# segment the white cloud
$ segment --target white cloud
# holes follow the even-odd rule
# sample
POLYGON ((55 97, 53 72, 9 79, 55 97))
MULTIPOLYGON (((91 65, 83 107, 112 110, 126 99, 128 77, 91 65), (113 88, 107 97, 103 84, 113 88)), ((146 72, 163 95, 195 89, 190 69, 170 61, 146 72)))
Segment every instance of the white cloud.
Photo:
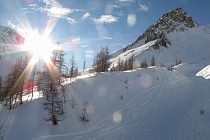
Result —
POLYGON ((90 18, 90 13, 88 12, 86 12, 82 17, 83 20, 86 20, 89 16, 90 18))
POLYGON ((71 18, 67 17, 66 19, 68 23, 73 24, 77 23, 75 22, 77 21, 71 18))
POLYGON ((71 10, 67 8, 59 7, 51 7, 49 8, 44 8, 43 7, 42 12, 46 12, 48 15, 52 17, 63 18, 70 13, 71 13, 71 10))
POLYGON ((57 1, 53 0, 43 0, 44 3, 46 3, 46 5, 53 6, 60 6, 60 5, 57 1))
POLYGON ((109 14, 107 15, 112 14, 113 10, 113 4, 111 2, 107 2, 105 6, 105 14, 109 14))
POLYGON ((127 18, 127 24, 130 28, 131 27, 135 26, 136 22, 136 15, 134 14, 129 14, 127 18))
POLYGON ((140 8, 139 6, 139 11, 148 11, 149 9, 149 7, 148 6, 143 4, 139 4, 140 8))
POLYGON ((63 18, 67 15, 73 12, 72 11, 70 8, 65 8, 61 5, 60 4, 60 3, 54 0, 43 0, 43 1, 46 5, 43 9, 42 7, 42 12, 44 12, 48 14, 49 16, 59 18, 63 18))
POLYGON ((96 24, 109 23, 113 23, 118 21, 118 18, 111 15, 103 15, 98 19, 94 19, 94 21, 96 24))
POLYGON ((54 0, 43 0, 43 1, 45 4, 45 6, 41 7, 36 4, 29 4, 28 7, 30 8, 26 9, 22 9, 24 10, 24 13, 33 13, 30 11, 39 11, 39 12, 47 14, 50 18, 51 17, 59 19, 64 19, 69 23, 71 24, 76 23, 76 20, 72 18, 69 17, 69 15, 75 12, 82 12, 80 11, 84 12, 84 10, 82 9, 73 9, 65 7, 62 6, 58 1, 54 0))

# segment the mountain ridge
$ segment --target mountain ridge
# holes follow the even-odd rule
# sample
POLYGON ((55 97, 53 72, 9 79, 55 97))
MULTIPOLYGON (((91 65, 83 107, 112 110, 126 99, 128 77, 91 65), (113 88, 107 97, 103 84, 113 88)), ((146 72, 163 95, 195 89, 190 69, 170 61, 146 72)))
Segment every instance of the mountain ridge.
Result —
POLYGON ((175 9, 170 11, 170 12, 164 14, 159 18, 155 24, 153 24, 146 29, 144 33, 137 38, 133 43, 111 54, 111 58, 115 57, 121 53, 140 46, 145 44, 150 41, 157 40, 155 39, 160 39, 159 45, 165 46, 166 48, 169 44, 170 46, 170 41, 166 39, 167 34, 173 32, 182 32, 186 31, 191 28, 198 27, 199 27, 199 24, 193 20, 191 16, 190 16, 180 7, 179 7, 175 9))
POLYGON ((141 63, 145 60, 150 63, 150 59, 151 60, 153 56, 156 60, 156 65, 159 66, 165 65, 163 66, 168 67, 175 66, 177 58, 178 59, 182 60, 183 63, 200 65, 202 67, 208 65, 210 60, 209 56, 210 56, 209 50, 210 38, 209 33, 210 35, 210 25, 204 26, 200 26, 188 15, 186 13, 182 8, 178 8, 168 13, 164 14, 157 22, 158 25, 154 24, 149 27, 136 41, 131 45, 119 50, 111 55, 110 60, 111 66, 110 64, 110 69, 117 67, 120 59, 121 63, 126 63, 129 59, 133 57, 134 61, 134 68, 138 68, 141 67, 141 63), (182 22, 168 22, 174 25, 172 26, 163 26, 163 24, 169 24, 162 21, 168 20, 168 16, 169 17, 177 18, 176 21, 184 21, 182 22), (183 16, 176 16, 181 14, 183 16))

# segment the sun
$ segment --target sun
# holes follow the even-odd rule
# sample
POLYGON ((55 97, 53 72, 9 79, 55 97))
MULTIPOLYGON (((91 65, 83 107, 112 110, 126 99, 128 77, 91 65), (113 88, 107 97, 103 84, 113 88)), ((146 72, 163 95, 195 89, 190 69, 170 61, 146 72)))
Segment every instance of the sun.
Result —
POLYGON ((22 50, 32 52, 34 60, 40 59, 39 58, 44 60, 46 62, 50 62, 51 55, 53 50, 55 49, 55 45, 52 42, 50 38, 50 37, 43 35, 41 35, 37 32, 33 32, 31 33, 25 37, 25 41, 23 45, 22 46, 22 50))

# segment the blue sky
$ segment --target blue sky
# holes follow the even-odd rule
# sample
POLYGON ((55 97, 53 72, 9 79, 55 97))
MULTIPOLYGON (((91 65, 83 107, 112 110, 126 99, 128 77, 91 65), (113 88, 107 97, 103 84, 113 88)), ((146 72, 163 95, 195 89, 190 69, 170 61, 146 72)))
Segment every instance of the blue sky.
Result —
POLYGON ((23 33, 30 29, 37 30, 41 34, 45 32, 48 32, 54 43, 60 41, 67 52, 67 56, 69 56, 74 52, 79 68, 82 68, 82 62, 86 59, 88 65, 92 65, 93 56, 98 52, 101 47, 107 46, 111 52, 115 51, 135 41, 137 37, 143 33, 150 25, 155 23, 163 14, 172 10, 179 6, 181 6, 188 14, 192 16, 195 21, 201 25, 206 25, 210 24, 210 19, 209 15, 210 11, 210 0, 203 0, 201 1, 195 0, 121 0, 44 0, 0 0, 0 25, 7 26, 15 29, 21 33, 23 33))

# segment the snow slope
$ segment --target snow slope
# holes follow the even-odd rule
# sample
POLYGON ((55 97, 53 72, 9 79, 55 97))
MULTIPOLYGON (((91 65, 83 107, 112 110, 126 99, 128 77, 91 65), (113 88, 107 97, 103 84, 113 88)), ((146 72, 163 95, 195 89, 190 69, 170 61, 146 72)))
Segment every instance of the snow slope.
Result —
POLYGON ((0 109, 0 123, 4 125, 4 140, 23 139, 44 140, 48 139, 52 140, 87 139, 91 140, 106 139, 122 140, 133 139, 157 140, 180 139, 190 140, 194 139, 199 140, 206 140, 210 138, 209 132, 210 128, 207 122, 209 122, 210 110, 209 104, 210 98, 209 91, 209 81, 195 76, 199 68, 195 65, 182 64, 175 68, 172 73, 164 68, 156 67, 145 69, 140 69, 132 71, 107 73, 102 73, 91 77, 81 78, 72 83, 66 85, 67 89, 68 101, 65 107, 65 113, 61 122, 56 126, 45 120, 48 116, 42 105, 45 100, 43 97, 24 104, 10 111, 4 107, 0 109), (88 102, 87 110, 90 121, 85 123, 80 121, 79 117, 83 108, 83 102, 88 102), (71 108, 73 97, 77 104, 76 109, 71 108), (204 113, 200 112, 204 109, 204 113))

